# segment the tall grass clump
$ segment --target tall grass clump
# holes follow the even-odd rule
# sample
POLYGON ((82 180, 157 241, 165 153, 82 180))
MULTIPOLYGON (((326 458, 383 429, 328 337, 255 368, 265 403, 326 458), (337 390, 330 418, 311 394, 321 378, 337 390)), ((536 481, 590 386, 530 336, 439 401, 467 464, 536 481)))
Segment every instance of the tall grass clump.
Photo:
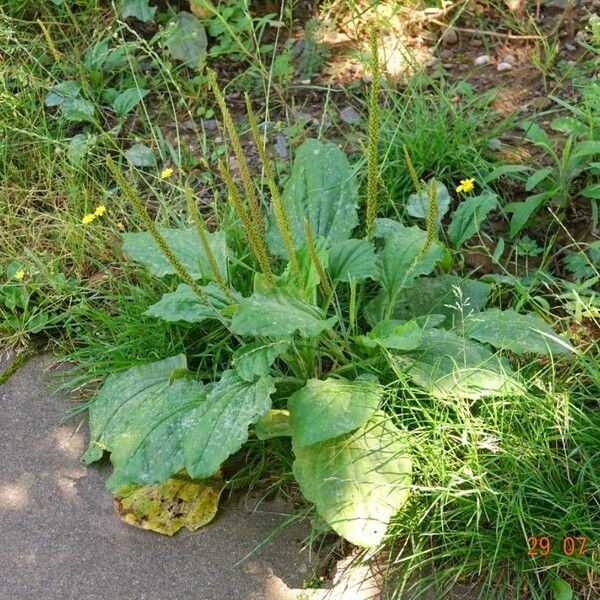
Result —
POLYGON ((420 72, 412 78, 403 89, 387 91, 385 104, 380 108, 380 177, 384 191, 383 198, 387 199, 386 209, 391 213, 402 211, 402 202, 412 192, 414 185, 414 176, 404 168, 405 159, 403 149, 404 144, 408 147, 418 179, 428 179, 432 176, 449 185, 467 175, 479 178, 488 173, 495 159, 489 142, 506 131, 512 121, 512 117, 497 115, 492 106, 493 92, 479 94, 464 82, 453 84, 420 72))

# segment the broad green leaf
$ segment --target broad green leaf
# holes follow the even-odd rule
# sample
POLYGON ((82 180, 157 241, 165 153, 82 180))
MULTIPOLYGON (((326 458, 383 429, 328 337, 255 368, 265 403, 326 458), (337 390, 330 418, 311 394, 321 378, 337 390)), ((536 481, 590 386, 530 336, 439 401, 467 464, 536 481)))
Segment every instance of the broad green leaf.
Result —
POLYGON ((568 117, 562 117, 556 118, 551 121, 551 126, 555 131, 559 131, 574 136, 584 135, 589 132, 589 127, 575 118, 567 116, 568 117))
POLYGON ((287 437, 291 436, 291 431, 289 425, 289 411, 278 409, 272 409, 255 424, 255 433, 258 439, 263 440, 270 439, 276 437, 287 437))
MULTIPOLYGON (((315 291, 320 282, 319 276, 307 246, 304 242, 295 252, 301 276, 301 287, 302 297, 310 301, 313 299, 315 291)), ((328 262, 328 255, 325 240, 317 239, 315 242, 315 246, 319 260, 324 269, 327 270, 328 262)), ((284 286, 297 287, 296 277, 289 263, 278 282, 284 286)))
POLYGON ((496 195, 489 192, 484 192, 477 196, 471 196, 462 201, 458 207, 453 213, 451 222, 448 228, 448 236, 456 248, 459 247, 477 233, 490 212, 496 208, 498 204, 496 195))
MULTIPOLYGON (((426 219, 429 206, 430 187, 432 183, 431 179, 426 185, 422 186, 420 193, 413 193, 408 197, 406 208, 409 215, 416 218, 426 219)), ((435 222, 440 225, 443 217, 447 212, 450 206, 451 199, 447 189, 443 183, 436 181, 436 197, 435 201, 437 217, 435 222)))
POLYGON ((202 24, 197 17, 190 13, 181 10, 170 22, 167 27, 166 38, 166 45, 169 52, 172 57, 183 62, 189 67, 193 69, 199 69, 205 61, 208 42, 205 30, 202 24))
POLYGON ((132 165, 139 167, 156 167, 156 160, 153 151, 147 146, 140 143, 136 143, 125 152, 125 156, 132 165))
POLYGON ((311 379, 306 385, 291 396, 288 401, 293 446, 297 448, 309 446, 315 443, 330 439, 354 430, 371 418, 380 405, 384 389, 377 383, 365 380, 350 381, 329 378, 325 380, 311 379))
MULTIPOLYGON (((35 314, 31 314, 24 325, 24 330, 33 333, 38 333, 44 330, 51 322, 51 318, 49 314, 45 312, 36 312, 35 314)), ((53 318, 55 323, 57 321, 56 317, 53 318)))
POLYGON ((114 48, 108 51, 103 58, 101 69, 106 73, 110 73, 128 66, 132 55, 133 55, 139 46, 138 42, 125 42, 119 41, 119 44, 114 48))
MULTIPOLYGON (((172 251, 188 272, 195 279, 210 278, 210 267, 198 235, 195 228, 181 229, 158 228, 161 234, 172 251)), ((141 264, 157 277, 162 277, 168 274, 176 274, 175 270, 171 264, 165 257, 153 238, 147 231, 139 233, 128 233, 122 234, 124 252, 133 260, 141 264)), ((209 245, 216 260, 219 270, 224 278, 227 279, 226 254, 226 247, 225 236, 223 232, 206 232, 209 245)))
POLYGON ((388 320, 380 321, 366 336, 361 336, 359 339, 362 344, 368 347, 382 346, 386 348, 405 351, 412 350, 418 347, 421 343, 421 337, 422 329, 416 321, 388 320))
POLYGON ((0 298, 4 305, 10 310, 13 310, 16 306, 26 311, 29 305, 30 295, 25 286, 19 285, 5 285, 0 288, 0 298))
MULTIPOLYGON (((290 222, 292 236, 296 249, 305 242, 304 220, 308 219, 315 237, 325 239, 328 247, 347 239, 358 222, 357 214, 358 186, 353 172, 344 153, 334 143, 326 143, 313 139, 307 139, 298 150, 292 167, 291 175, 285 184, 282 195, 284 208, 290 222)), ((267 238, 269 247, 274 254, 283 257, 287 256, 286 250, 275 222, 273 214, 270 214, 267 238)))
POLYGON ((194 417, 186 421, 191 427, 185 451, 187 473, 194 478, 208 478, 217 471, 223 461, 239 449, 248 438, 248 428, 268 412, 271 407, 270 395, 276 390, 271 377, 260 377, 251 383, 244 381, 233 371, 228 370, 223 373, 220 380, 209 389, 207 400, 194 417))
POLYGON ((152 22, 157 9, 158 8, 149 6, 148 0, 124 0, 122 7, 121 14, 122 19, 133 17, 143 22, 152 22))
POLYGON ((587 198, 596 200, 600 199, 600 184, 591 184, 586 187, 579 192, 582 196, 587 198))
POLYGON ((128 113, 136 107, 149 92, 150 91, 142 88, 130 88, 125 90, 116 97, 112 104, 112 106, 118 118, 122 118, 128 113))
POLYGON ((126 485, 115 492, 115 506, 120 518, 129 525, 171 536, 184 527, 190 531, 195 531, 210 522, 216 514, 220 495, 223 483, 217 479, 210 479, 202 481, 194 481, 184 474, 179 474, 160 483, 142 486, 126 485))
POLYGON ((61 111, 61 116, 68 121, 75 122, 94 122, 95 109, 93 104, 87 100, 80 98, 68 98, 60 105, 61 111))
POLYGON ((588 170, 590 174, 596 175, 600 174, 600 162, 595 161, 587 163, 587 170, 588 170))
POLYGON ((404 227, 405 226, 395 220, 388 218, 376 218, 374 228, 374 236, 377 238, 381 238, 385 239, 391 235, 395 233, 401 233, 404 227))
POLYGON ((568 341, 561 338, 541 319, 533 313, 521 314, 511 309, 506 310, 490 309, 479 313, 471 315, 464 320, 464 328, 465 334, 481 342, 490 344, 499 349, 508 350, 518 354, 529 352, 535 352, 544 354, 574 351, 568 341))
POLYGON ((567 255, 563 258, 563 263, 567 271, 571 273, 576 280, 582 280, 594 278, 598 273, 600 265, 600 240, 599 240, 588 245, 587 250, 589 257, 585 253, 580 251, 571 253, 567 255))
POLYGON ((281 338, 288 337, 297 332, 306 337, 312 337, 331 327, 336 321, 336 317, 327 318, 321 309, 301 299, 295 290, 286 288, 272 288, 256 292, 251 296, 241 301, 232 321, 230 329, 233 333, 243 336, 261 336, 281 338))
POLYGON ((536 171, 527 179, 525 187, 526 191, 530 191, 533 189, 541 182, 554 172, 554 167, 548 166, 540 169, 536 171))
POLYGON ((329 266, 328 271, 330 276, 333 281, 348 281, 353 280, 361 282, 368 278, 377 279, 377 269, 375 252, 372 244, 368 240, 352 239, 348 239, 337 243, 330 248, 329 253, 329 266))
POLYGON ((100 92, 100 104, 107 105, 111 106, 115 100, 119 95, 120 91, 118 89, 111 87, 104 87, 100 92))
POLYGON ((491 352, 483 345, 451 332, 443 330, 430 329, 424 331, 421 347, 409 356, 403 355, 396 357, 397 364, 414 381, 428 392, 431 396, 444 399, 451 398, 466 398, 475 399, 491 396, 500 396, 523 392, 523 388, 516 380, 508 363, 491 352))
MULTIPOLYGON (((447 322, 451 324, 462 320, 463 314, 467 314, 472 311, 480 311, 485 307, 492 289, 490 284, 450 274, 446 274, 435 277, 422 277, 417 279, 412 288, 403 291, 395 304, 391 314, 394 319, 410 320, 423 315, 432 314, 440 314, 447 317, 447 322), (457 303, 464 308, 462 312, 458 309, 457 303)), ((373 320, 372 310, 368 311, 367 316, 370 323, 376 324, 378 320, 373 320)))
POLYGON ((553 596, 553 600, 573 600, 573 590, 570 584, 566 581, 557 577, 552 580, 550 585, 552 592, 553 596))
POLYGON ((81 86, 77 81, 67 80, 59 83, 51 87, 45 98, 45 107, 54 107, 62 105, 65 101, 79 97, 81 86))
POLYGON ((67 152, 67 157, 70 163, 77 165, 80 164, 83 159, 86 155, 96 144, 97 140, 97 136, 89 133, 80 133, 72 137, 69 141, 67 152))
POLYGON ((191 323, 198 323, 208 319, 219 318, 220 310, 231 304, 217 285, 211 284, 201 287, 208 296, 212 306, 207 305, 187 284, 180 284, 175 292, 165 293, 158 302, 150 306, 144 314, 167 321, 183 321, 191 323))
POLYGON ((261 376, 268 375, 272 364, 289 346, 289 341, 265 342, 256 341, 243 346, 235 352, 232 358, 232 366, 240 377, 247 381, 253 381, 256 376, 261 376))
POLYGON ((600 141, 596 140, 587 140, 576 143, 573 149, 573 157, 583 157, 592 155, 596 154, 600 154, 600 141))
MULTIPOLYGON (((111 451, 111 460, 114 470, 107 482, 108 489, 116 489, 128 483, 146 484, 159 482, 184 469, 192 478, 203 479, 212 476, 229 456, 238 450, 248 437, 248 428, 270 409, 270 395, 275 390, 270 377, 262 377, 251 383, 243 381, 232 371, 225 371, 218 382, 210 386, 208 393, 202 384, 189 378, 178 378, 170 384, 164 381, 160 388, 149 393, 131 394, 130 390, 115 386, 113 381, 108 392, 103 387, 93 407, 100 413, 105 424, 102 435, 97 442, 111 451)), ((141 377, 134 368, 134 376, 141 377)))
POLYGON ((377 546, 382 542, 391 519, 405 503, 410 493, 412 465, 406 435, 387 420, 384 413, 378 412, 371 420, 354 432, 303 448, 295 448, 294 475, 306 499, 314 503, 321 517, 340 535, 353 544, 364 547, 377 546))
POLYGON ((436 264, 443 256, 442 248, 435 240, 423 254, 427 241, 427 233, 416 226, 408 227, 395 223, 394 229, 385 236, 384 246, 377 256, 380 275, 379 280, 383 288, 387 293, 389 298, 394 298, 400 290, 412 287, 417 276, 430 273, 436 264))
POLYGON ((553 147, 547 135, 543 129, 533 121, 523 122, 522 127, 525 131, 525 138, 538 146, 551 153, 553 152, 553 147))
POLYGON ((512 216, 510 224, 510 237, 513 238, 524 228, 532 214, 548 199, 552 197, 552 192, 545 192, 528 197, 525 201, 512 203, 507 204, 505 208, 507 212, 511 212, 512 216))
POLYGON ((141 410, 147 399, 159 395, 166 386, 173 371, 187 369, 187 363, 184 355, 177 355, 163 360, 132 368, 126 371, 110 375, 105 381, 89 409, 90 435, 91 440, 88 448, 81 459, 85 465, 101 459, 104 450, 112 450, 115 442, 126 430, 127 425, 124 420, 120 418, 121 411, 126 407, 128 413, 133 414, 141 410))
POLYGON ((517 175, 531 170, 531 167, 524 165, 502 165, 491 171, 487 176, 483 178, 483 183, 489 183, 499 178, 504 176, 517 175))
POLYGON ((89 72, 99 71, 110 73, 127 66, 131 57, 139 46, 138 42, 123 42, 119 40, 118 46, 110 50, 107 39, 103 39, 89 47, 85 53, 83 59, 84 68, 89 72))

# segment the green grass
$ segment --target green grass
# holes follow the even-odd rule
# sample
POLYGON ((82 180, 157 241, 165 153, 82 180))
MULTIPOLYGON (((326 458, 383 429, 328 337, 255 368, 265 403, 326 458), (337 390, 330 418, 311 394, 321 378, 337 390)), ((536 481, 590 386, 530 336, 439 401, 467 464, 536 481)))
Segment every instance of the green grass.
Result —
POLYGON ((579 358, 562 377, 537 371, 534 377, 545 381, 544 387, 524 397, 466 403, 442 402, 434 404, 405 390, 394 399, 395 410, 415 437, 418 476, 412 509, 399 519, 392 534, 397 548, 392 569, 399 579, 398 596, 410 590, 410 597, 418 597, 427 589, 436 597, 443 597, 457 583, 472 584, 478 598, 548 598, 553 578, 560 577, 570 582, 574 590, 582 590, 581 598, 590 597, 587 582, 596 576, 600 549, 597 534, 600 511, 599 430, 600 407, 592 400, 599 390, 592 383, 583 393, 574 382, 582 361, 597 372, 597 349, 593 356, 579 358), (528 557, 528 536, 547 536, 553 542, 549 556, 528 557), (563 537, 586 536, 587 544, 583 555, 564 556, 561 547, 563 537))
POLYGON ((477 94, 467 82, 451 84, 440 78, 422 73, 412 78, 404 89, 385 93, 386 101, 381 111, 380 157, 381 165, 381 179, 389 211, 403 214, 403 204, 414 188, 406 166, 402 145, 407 146, 418 176, 425 179, 435 177, 452 190, 460 180, 471 176, 479 179, 490 171, 493 160, 489 142, 507 130, 511 122, 510 118, 500 119, 490 105, 494 93, 477 94))

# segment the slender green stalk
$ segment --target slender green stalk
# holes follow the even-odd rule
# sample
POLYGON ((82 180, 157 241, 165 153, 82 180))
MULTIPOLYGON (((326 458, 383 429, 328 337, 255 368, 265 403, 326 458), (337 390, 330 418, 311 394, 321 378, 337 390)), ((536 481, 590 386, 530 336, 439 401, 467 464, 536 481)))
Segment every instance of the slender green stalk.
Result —
POLYGON ((265 244, 263 239, 258 237, 256 230, 252 226, 252 220, 250 215, 243 204, 236 186, 232 178, 230 173, 223 163, 219 159, 218 164, 218 169, 227 187, 229 201, 232 205, 239 217, 253 253, 256 258, 262 273, 270 286, 274 283, 274 277, 270 266, 265 244))
POLYGON ((43 22, 39 18, 36 21, 41 30, 49 50, 55 62, 59 64, 62 62, 61 56, 55 46, 52 38, 49 31, 43 22))
POLYGON ((349 323, 349 329, 351 334, 354 334, 356 332, 357 312, 357 285, 355 279, 350 279, 350 298, 348 311, 349 323))
POLYGON ((371 47, 371 85, 369 103, 367 158, 367 197, 366 220, 366 237, 370 238, 373 233, 375 217, 377 213, 378 175, 378 150, 379 120, 378 99, 380 83, 380 76, 378 50, 376 34, 372 33, 370 41, 371 47))
POLYGON ((215 72, 209 69, 208 74, 208 80, 222 115, 224 125, 235 156, 239 167, 247 203, 251 219, 251 226, 255 229, 257 236, 264 237, 264 220, 259 205, 249 167, 247 162, 232 118, 222 93, 217 83, 215 72))
POLYGON ((406 144, 403 144, 403 150, 404 156, 408 171, 412 180, 416 192, 420 197, 421 188, 421 184, 420 182, 412 161, 406 144))
POLYGON ((320 260, 319 259, 315 242, 313 231, 308 219, 305 219, 304 224, 306 240, 310 257, 319 277, 320 283, 327 298, 329 298, 332 294, 332 289, 327 276, 320 260))
POLYGON ((426 224, 426 240, 417 257, 417 260, 421 258, 425 255, 432 245, 436 235, 437 203, 437 184, 435 179, 432 179, 429 186, 428 202, 426 224))
POLYGON ((143 221, 148 231, 181 280, 185 283, 205 302, 211 305, 211 301, 206 293, 196 282, 173 252, 159 231, 155 223, 148 214, 142 201, 133 189, 111 157, 107 157, 106 162, 108 168, 117 182, 126 198, 132 205, 136 212, 143 221))
POLYGON ((285 209, 282 198, 275 180, 270 161, 267 156, 266 151, 261 139, 255 115, 252 108, 248 94, 245 97, 248 118, 255 143, 257 147, 265 173, 266 180, 270 190, 274 217, 286 249, 291 268, 297 281, 298 286, 300 286, 302 279, 294 247, 290 224, 285 209))
POLYGON ((212 278, 228 299, 234 300, 221 273, 216 259, 210 246, 206 232, 206 226, 196 204, 189 182, 185 183, 185 195, 188 212, 192 218, 208 263, 212 278))

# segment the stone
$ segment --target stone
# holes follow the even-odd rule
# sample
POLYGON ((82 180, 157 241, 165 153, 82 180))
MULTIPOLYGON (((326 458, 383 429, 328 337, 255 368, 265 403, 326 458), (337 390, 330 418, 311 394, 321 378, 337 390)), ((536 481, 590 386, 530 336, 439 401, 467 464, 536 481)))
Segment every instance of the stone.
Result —
POLYGON ((498 72, 502 72, 512 70, 512 68, 513 68, 511 64, 506 62, 500 62, 497 66, 497 70, 498 72))
POLYGON ((491 57, 488 55, 479 55, 474 61, 474 65, 477 66, 483 66, 489 64, 491 61, 491 57))
POLYGON ((292 53, 294 58, 298 58, 303 52, 305 48, 305 41, 304 39, 300 39, 295 42, 292 47, 292 53))
POLYGON ((282 132, 278 132, 275 138, 274 150, 275 154, 278 158, 285 159, 289 158, 289 154, 287 138, 282 132))
POLYGON ((456 44, 459 40, 458 34, 454 28, 450 27, 443 32, 441 38, 443 45, 452 45, 456 44))
POLYGON ((588 33, 584 30, 580 30, 576 35, 575 37, 576 41, 582 42, 587 41, 588 41, 590 37, 588 33))
POLYGON ((346 106, 340 110, 340 117, 345 123, 352 124, 357 124, 361 122, 361 115, 351 106, 346 106))
POLYGON ((204 128, 206 132, 212 132, 217 130, 218 128, 218 123, 216 119, 203 119, 202 122, 204 128))

